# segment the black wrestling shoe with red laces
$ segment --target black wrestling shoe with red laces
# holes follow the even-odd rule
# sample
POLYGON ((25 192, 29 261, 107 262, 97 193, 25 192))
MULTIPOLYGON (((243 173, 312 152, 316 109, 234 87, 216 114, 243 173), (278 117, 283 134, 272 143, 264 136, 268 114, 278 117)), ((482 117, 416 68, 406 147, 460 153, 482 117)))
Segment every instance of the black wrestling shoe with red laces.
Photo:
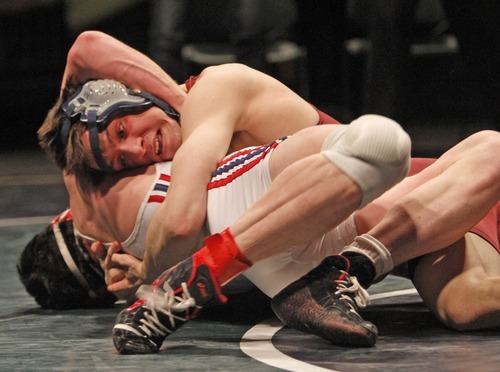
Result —
POLYGON ((137 293, 139 300, 129 307, 118 314, 112 333, 114 346, 122 354, 146 354, 158 352, 165 338, 183 325, 189 320, 195 318, 203 306, 225 303, 226 299, 220 292, 220 287, 205 263, 198 264, 190 257, 162 274, 151 286, 142 286, 137 293))
POLYGON ((360 286, 355 277, 349 275, 349 259, 339 255, 328 257, 316 268, 284 289, 273 298, 271 303, 273 311, 280 320, 289 327, 305 332, 315 334, 328 340, 336 345, 369 347, 375 344, 378 334, 376 326, 362 318, 358 313, 359 308, 365 308, 369 301, 368 293, 360 286))

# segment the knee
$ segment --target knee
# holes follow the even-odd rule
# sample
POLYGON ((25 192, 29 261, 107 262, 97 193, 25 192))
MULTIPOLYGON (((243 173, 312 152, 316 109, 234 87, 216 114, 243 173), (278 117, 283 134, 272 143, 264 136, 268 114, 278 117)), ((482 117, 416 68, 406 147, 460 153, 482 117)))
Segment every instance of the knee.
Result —
POLYGON ((411 139, 396 121, 377 115, 364 115, 346 126, 334 132, 325 141, 322 148, 322 154, 360 186, 364 196, 361 207, 383 193, 388 188, 405 178, 409 168, 411 153, 411 139))
POLYGON ((380 167, 398 165, 402 167, 406 166, 409 162, 411 150, 411 141, 409 136, 398 123, 388 118, 377 115, 364 115, 350 123, 345 133, 344 146, 354 155, 371 163, 380 165, 380 167))

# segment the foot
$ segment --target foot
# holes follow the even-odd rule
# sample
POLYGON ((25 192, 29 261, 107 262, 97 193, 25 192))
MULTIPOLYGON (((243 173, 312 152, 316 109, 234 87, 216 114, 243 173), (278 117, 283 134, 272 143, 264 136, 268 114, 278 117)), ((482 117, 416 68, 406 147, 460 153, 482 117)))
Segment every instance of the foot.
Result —
POLYGON ((328 340, 336 345, 347 346, 358 346, 369 347, 375 344, 378 334, 376 326, 362 319, 358 312, 360 308, 365 308, 369 301, 368 293, 358 283, 356 277, 352 277, 348 274, 349 262, 347 258, 339 255, 327 257, 319 266, 285 288, 272 299, 272 308, 278 318, 289 327, 302 331, 315 334, 328 340))
POLYGON ((129 307, 118 314, 112 334, 115 347, 122 354, 145 354, 158 352, 165 338, 183 325, 189 320, 195 318, 203 306, 223 303, 227 300, 220 292, 220 286, 205 263, 196 263, 194 259, 190 257, 162 274, 151 286, 143 286, 137 293, 139 300, 129 307))

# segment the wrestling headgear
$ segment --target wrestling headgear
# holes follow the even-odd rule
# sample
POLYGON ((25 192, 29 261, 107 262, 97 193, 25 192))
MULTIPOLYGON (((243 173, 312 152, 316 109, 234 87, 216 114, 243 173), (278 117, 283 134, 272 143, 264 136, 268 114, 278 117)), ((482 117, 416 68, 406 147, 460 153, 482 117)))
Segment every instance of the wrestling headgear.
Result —
POLYGON ((137 114, 146 111, 154 105, 163 109, 168 116, 178 121, 180 116, 171 106, 157 98, 145 92, 129 89, 124 85, 116 81, 105 79, 103 80, 93 80, 86 83, 82 86, 66 101, 62 104, 62 109, 66 116, 61 129, 61 140, 65 151, 69 138, 69 133, 72 125, 78 121, 86 123, 89 133, 90 144, 92 153, 98 167, 104 171, 113 171, 104 161, 100 148, 98 135, 99 131, 106 127, 109 120, 116 115, 137 114))
POLYGON ((41 232, 34 237, 27 245, 19 257, 17 268, 21 280, 29 294, 44 308, 56 309, 95 308, 110 307, 117 301, 117 297, 112 293, 107 291, 104 272, 99 263, 95 261, 85 247, 83 242, 74 228, 71 213, 68 209, 58 216, 41 232))

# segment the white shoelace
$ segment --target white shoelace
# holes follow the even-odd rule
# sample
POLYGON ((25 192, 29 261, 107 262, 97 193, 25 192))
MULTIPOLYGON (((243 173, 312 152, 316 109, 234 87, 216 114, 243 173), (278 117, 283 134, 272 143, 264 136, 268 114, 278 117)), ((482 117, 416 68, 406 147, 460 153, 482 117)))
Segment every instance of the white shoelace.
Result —
POLYGON ((170 329, 162 323, 158 317, 158 312, 162 313, 168 316, 171 327, 175 329, 176 321, 185 322, 188 320, 174 313, 186 311, 190 308, 195 307, 196 303, 190 294, 185 283, 182 283, 182 292, 181 296, 174 296, 173 293, 166 293, 160 288, 156 288, 153 292, 149 286, 141 286, 137 292, 137 296, 146 300, 146 306, 152 313, 144 312, 144 318, 140 320, 142 324, 139 328, 150 337, 155 336, 165 336, 172 333, 172 329, 170 329))
POLYGON ((345 279, 338 282, 338 288, 335 294, 340 296, 340 298, 348 302, 352 312, 357 312, 355 305, 359 308, 364 308, 368 305, 370 301, 368 292, 360 285, 356 277, 347 275, 345 279), (350 278, 350 281, 347 279, 350 278))

